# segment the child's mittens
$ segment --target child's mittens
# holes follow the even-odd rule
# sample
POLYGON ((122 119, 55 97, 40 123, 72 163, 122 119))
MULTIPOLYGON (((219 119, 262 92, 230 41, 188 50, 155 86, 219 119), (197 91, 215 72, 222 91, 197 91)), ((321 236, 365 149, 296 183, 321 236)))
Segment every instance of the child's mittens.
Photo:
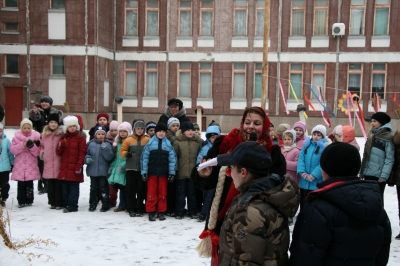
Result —
POLYGON ((90 157, 92 156, 87 155, 85 158, 85 162, 86 164, 90 164, 94 162, 94 160, 90 157))
POLYGON ((34 142, 37 147, 41 146, 40 145, 40 140, 35 140, 34 142))
POLYGON ((173 183, 174 179, 175 179, 175 175, 171 175, 171 173, 168 177, 168 182, 173 183))
POLYGON ((107 143, 105 142, 103 142, 100 146, 102 150, 106 149, 107 147, 107 143))
POLYGON ((148 179, 148 175, 147 174, 143 174, 142 176, 142 180, 146 182, 148 179))
POLYGON ((34 141, 30 139, 28 139, 28 141, 26 143, 26 147, 30 149, 31 148, 33 147, 34 143, 34 141))
POLYGON ((133 157, 132 153, 128 152, 126 152, 125 157, 126 158, 128 159, 133 157))

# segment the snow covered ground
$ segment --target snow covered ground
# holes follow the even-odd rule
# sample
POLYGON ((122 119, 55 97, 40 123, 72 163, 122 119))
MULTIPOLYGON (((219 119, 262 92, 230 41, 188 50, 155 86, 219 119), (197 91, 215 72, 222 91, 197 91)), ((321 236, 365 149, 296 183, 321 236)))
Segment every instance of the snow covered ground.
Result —
MULTIPOLYGON (((102 214, 97 210, 92 213, 88 212, 90 179, 85 177, 85 182, 80 185, 79 212, 64 214, 61 210, 50 210, 47 201, 47 194, 38 195, 35 187, 35 198, 33 206, 21 209, 17 208, 16 191, 17 185, 15 181, 10 181, 11 188, 6 207, 11 216, 11 231, 13 239, 25 239, 32 236, 51 240, 58 243, 58 247, 41 245, 28 248, 23 252, 46 255, 30 262, 22 255, 11 251, 0 242, 0 265, 132 265, 188 265, 193 266, 210 265, 210 259, 199 258, 195 249, 199 242, 198 237, 205 225, 189 218, 178 220, 169 217, 164 221, 149 222, 147 216, 139 218, 130 218, 127 213, 115 213, 111 211, 102 214), (53 260, 47 261, 46 254, 51 256, 53 260)), ((385 206, 392 224, 393 236, 389 265, 400 265, 400 241, 393 238, 400 232, 396 193, 395 188, 387 187, 385 193, 385 206)), ((15 130, 6 129, 5 132, 10 139, 13 137, 15 130)), ((363 138, 358 138, 359 146, 364 146, 363 138)))

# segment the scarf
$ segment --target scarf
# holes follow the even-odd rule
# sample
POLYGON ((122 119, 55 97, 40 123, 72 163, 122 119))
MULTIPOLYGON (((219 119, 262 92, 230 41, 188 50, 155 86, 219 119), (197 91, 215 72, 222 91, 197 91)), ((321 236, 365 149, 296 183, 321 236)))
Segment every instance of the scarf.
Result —
POLYGON ((293 144, 289 146, 285 146, 283 147, 284 151, 284 152, 288 152, 297 146, 294 142, 293 144))

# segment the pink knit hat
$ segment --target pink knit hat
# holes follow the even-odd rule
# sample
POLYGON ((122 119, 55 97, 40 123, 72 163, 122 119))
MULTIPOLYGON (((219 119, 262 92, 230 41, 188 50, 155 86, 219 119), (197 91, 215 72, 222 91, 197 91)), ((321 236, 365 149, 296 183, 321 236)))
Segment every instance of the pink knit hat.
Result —
POLYGON ((113 120, 110 122, 109 129, 110 130, 118 130, 119 123, 117 122, 119 121, 113 120))
POLYGON ((300 121, 299 121, 295 123, 293 127, 293 129, 300 128, 304 131, 302 132, 306 132, 306 124, 304 122, 300 121))

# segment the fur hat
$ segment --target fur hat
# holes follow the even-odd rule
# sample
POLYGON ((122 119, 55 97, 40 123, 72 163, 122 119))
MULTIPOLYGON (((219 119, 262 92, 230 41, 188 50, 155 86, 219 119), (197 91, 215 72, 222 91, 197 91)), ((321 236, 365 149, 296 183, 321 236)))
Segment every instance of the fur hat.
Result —
POLYGON ((0 129, 4 130, 2 129, 4 129, 4 125, 0 122, 0 129))
POLYGON ((298 121, 294 124, 293 129, 300 128, 304 131, 302 132, 306 132, 306 125, 305 123, 301 121, 298 121))
POLYGON ((77 129, 80 130, 79 122, 77 117, 75 116, 67 116, 63 119, 64 129, 64 130, 66 133, 69 126, 73 126, 73 125, 77 126, 77 129))
POLYGON ((349 143, 355 139, 355 131, 353 127, 349 125, 346 125, 342 127, 342 132, 343 136, 342 141, 346 143, 349 143))
POLYGON ((118 130, 118 134, 119 136, 119 132, 122 130, 124 130, 128 132, 128 136, 132 134, 132 127, 130 123, 125 121, 123 122, 122 123, 118 125, 117 130, 118 130))
POLYGON ((32 120, 27 119, 29 118, 25 118, 21 121, 20 126, 20 128, 22 128, 24 124, 29 124, 32 128, 33 126, 33 125, 31 121, 32 120))
POLYGON ((280 124, 276 129, 275 131, 277 133, 275 134, 282 135, 283 133, 284 132, 290 128, 290 125, 285 123, 284 124, 280 124))
POLYGON ((154 128, 156 127, 156 123, 152 121, 151 121, 147 123, 146 124, 146 133, 147 133, 149 129, 154 128))
POLYGON ((94 135, 98 134, 96 133, 103 131, 106 135, 107 131, 107 128, 103 126, 96 126, 94 131, 94 135))
POLYGON ((167 132, 167 127, 164 123, 160 122, 158 123, 157 124, 155 128, 155 132, 157 133, 157 132, 162 130, 163 131, 167 132))
POLYGON ((179 108, 179 110, 181 110, 183 106, 183 102, 180 100, 176 98, 173 98, 168 101, 168 106, 171 106, 169 105, 174 104, 178 106, 179 108))
POLYGON ((312 136, 314 132, 320 132, 322 135, 324 139, 326 136, 326 127, 322 125, 318 125, 314 127, 311 132, 311 134, 312 136))
POLYGON ((176 117, 173 117, 169 118, 169 119, 167 123, 167 127, 168 129, 173 125, 171 124, 177 123, 180 127, 180 123, 179 119, 175 118, 176 117))
POLYGON ((115 120, 113 120, 110 122, 109 129, 110 130, 118 130, 119 122, 115 120))
POLYGON ((107 119, 108 122, 109 120, 109 115, 105 113, 101 113, 97 115, 97 120, 95 121, 97 121, 102 117, 107 119))
POLYGON ((41 96, 40 102, 46 102, 50 104, 51 105, 53 105, 53 101, 51 97, 49 96, 43 96, 42 98, 41 96))
POLYGON ((320 160, 320 165, 321 169, 325 172, 331 177, 337 177, 356 176, 360 170, 361 162, 360 154, 358 150, 353 146, 349 144, 341 142, 337 142, 329 145, 325 148, 321 155, 320 160))
POLYGON ((181 130, 182 134, 186 131, 190 129, 194 130, 194 128, 193 123, 189 121, 184 121, 186 122, 183 122, 181 126, 181 130))
POLYGON ((296 131, 293 129, 288 129, 290 130, 286 130, 282 135, 283 137, 285 134, 289 134, 292 135, 292 144, 295 143, 296 137, 296 131))
POLYGON ((51 121, 56 121, 58 124, 59 126, 59 114, 57 113, 51 113, 47 118, 47 124, 51 121))
POLYGON ((133 131, 136 128, 141 128, 145 129, 145 123, 143 119, 135 119, 133 122, 133 131))
POLYGON ((390 122, 391 121, 391 117, 385 113, 383 112, 378 112, 374 113, 371 117, 371 119, 375 119, 377 121, 382 125, 384 125, 390 122))

